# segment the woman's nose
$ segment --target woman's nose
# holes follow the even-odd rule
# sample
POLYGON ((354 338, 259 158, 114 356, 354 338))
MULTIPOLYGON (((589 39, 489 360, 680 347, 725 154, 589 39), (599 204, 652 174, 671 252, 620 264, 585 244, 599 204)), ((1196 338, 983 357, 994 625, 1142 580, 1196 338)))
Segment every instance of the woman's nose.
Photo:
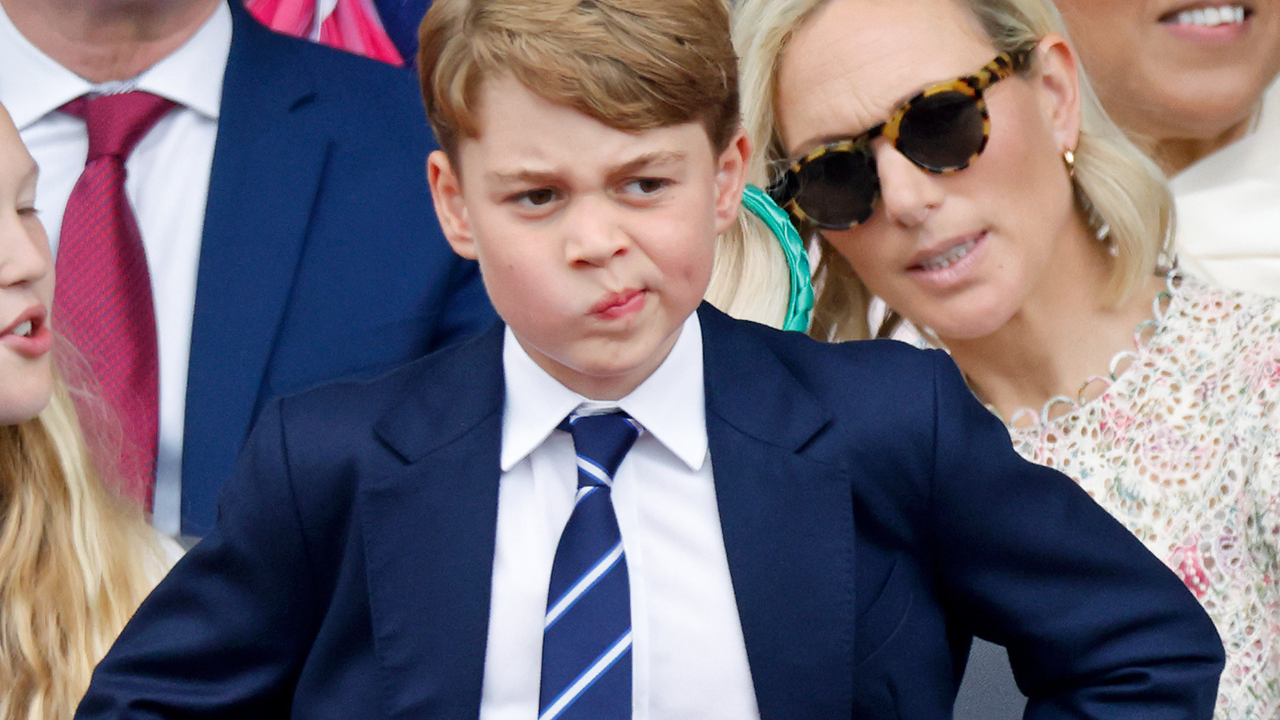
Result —
POLYGON ((894 222, 907 227, 914 227, 923 223, 933 209, 940 205, 945 195, 938 175, 921 169, 884 139, 880 139, 873 146, 878 172, 882 207, 886 217, 894 222))

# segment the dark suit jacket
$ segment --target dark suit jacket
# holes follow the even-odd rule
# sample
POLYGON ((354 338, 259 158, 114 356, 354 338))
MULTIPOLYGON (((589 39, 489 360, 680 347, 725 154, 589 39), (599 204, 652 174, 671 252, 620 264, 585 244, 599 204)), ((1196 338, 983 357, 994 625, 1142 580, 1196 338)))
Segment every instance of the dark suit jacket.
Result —
MULTIPOLYGON (((1018 458, 1001 423, 975 401, 947 356, 888 342, 829 345, 728 318, 705 305, 700 312, 704 341, 707 428, 725 546, 761 716, 766 720, 949 717, 971 631, 1009 645, 1034 718, 1210 718, 1223 654, 1214 626, 1179 580, 1068 478, 1018 458)), ((495 531, 503 393, 501 326, 471 342, 450 348, 369 384, 339 383, 268 406, 221 501, 218 525, 175 569, 141 608, 97 671, 77 718, 475 718, 481 696, 495 531)))
POLYGON ((269 398, 340 377, 376 374, 489 326, 494 320, 474 265, 453 255, 436 224, 425 179, 425 158, 434 147, 414 77, 409 71, 270 32, 251 18, 238 0, 232 0, 233 38, 226 70, 199 265, 191 343, 182 466, 183 532, 202 536, 213 523, 216 495, 229 475, 253 420, 269 398))

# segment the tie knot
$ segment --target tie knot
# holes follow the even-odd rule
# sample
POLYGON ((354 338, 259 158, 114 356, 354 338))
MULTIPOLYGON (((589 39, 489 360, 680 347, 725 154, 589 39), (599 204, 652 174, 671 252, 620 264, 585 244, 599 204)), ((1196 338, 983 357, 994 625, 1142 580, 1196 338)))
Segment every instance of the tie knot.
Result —
POLYGON ((107 155, 126 159, 141 139, 176 103, 144 91, 129 92, 92 97, 82 96, 62 106, 60 110, 85 120, 89 139, 88 160, 93 160, 107 155))
POLYGON ((572 417, 562 424, 572 434, 576 453, 579 459, 579 484, 609 485, 621 462, 640 434, 640 426, 624 412, 620 412, 572 417), (606 477, 600 477, 596 469, 603 472, 606 477))

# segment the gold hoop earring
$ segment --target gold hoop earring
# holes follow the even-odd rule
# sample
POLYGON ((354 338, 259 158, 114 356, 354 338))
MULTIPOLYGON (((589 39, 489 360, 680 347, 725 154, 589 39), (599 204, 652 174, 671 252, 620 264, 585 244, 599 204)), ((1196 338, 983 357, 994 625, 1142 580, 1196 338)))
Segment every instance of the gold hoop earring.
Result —
POLYGON ((1075 167, 1075 160, 1073 151, 1070 149, 1064 149, 1062 153, 1062 158, 1068 173, 1069 177, 1074 177, 1075 167))

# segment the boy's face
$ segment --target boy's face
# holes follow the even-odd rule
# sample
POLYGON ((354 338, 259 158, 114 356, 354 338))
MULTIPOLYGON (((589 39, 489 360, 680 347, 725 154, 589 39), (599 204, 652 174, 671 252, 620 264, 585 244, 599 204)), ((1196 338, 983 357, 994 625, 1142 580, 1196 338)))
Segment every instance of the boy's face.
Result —
POLYGON ((633 134, 611 128, 580 112, 545 101, 512 78, 486 80, 482 88, 479 138, 460 143, 456 168, 441 151, 433 153, 428 162, 429 181, 443 229, 456 253, 478 260, 490 300, 530 357, 565 386, 592 399, 618 399, 633 390, 659 366, 677 339, 682 324, 698 305, 710 279, 716 235, 733 224, 740 199, 749 147, 741 132, 717 158, 703 126, 696 122, 633 134))

